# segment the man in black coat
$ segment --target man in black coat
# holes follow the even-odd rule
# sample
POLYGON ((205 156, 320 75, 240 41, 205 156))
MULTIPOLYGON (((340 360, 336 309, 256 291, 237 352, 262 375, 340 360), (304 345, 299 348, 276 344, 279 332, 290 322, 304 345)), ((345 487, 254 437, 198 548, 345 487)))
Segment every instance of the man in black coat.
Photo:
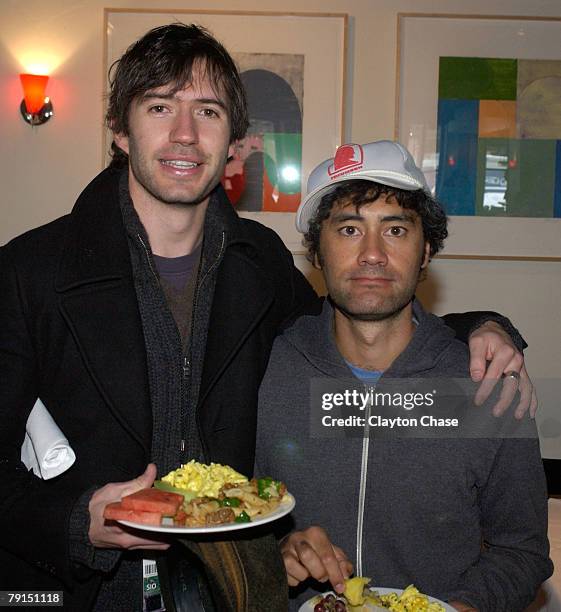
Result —
MULTIPOLYGON (((234 63, 223 47, 202 28, 177 24, 154 29, 132 46, 120 61, 112 82, 107 120, 114 134, 113 163, 87 186, 70 214, 14 240, 0 250, 0 406, 2 421, 0 432, 0 524, 2 528, 0 588, 63 590, 66 610, 143 610, 142 558, 166 554, 170 542, 103 521, 104 505, 141 488, 151 487, 153 480, 190 459, 226 463, 249 475, 254 461, 257 393, 274 337, 302 313, 318 311, 317 298, 278 237, 270 229, 236 216, 219 183, 234 142, 244 136, 248 123, 244 92, 234 63), (76 451, 76 463, 65 474, 47 482, 34 477, 19 460, 29 411, 39 396, 76 451)), ((521 369, 528 406, 531 390, 520 355, 492 320, 472 337, 477 349, 472 362, 479 370, 489 352, 496 355, 490 373, 521 369)), ((455 318, 457 328, 471 329, 474 316, 455 318)), ((484 313, 478 322, 494 318, 484 313)))

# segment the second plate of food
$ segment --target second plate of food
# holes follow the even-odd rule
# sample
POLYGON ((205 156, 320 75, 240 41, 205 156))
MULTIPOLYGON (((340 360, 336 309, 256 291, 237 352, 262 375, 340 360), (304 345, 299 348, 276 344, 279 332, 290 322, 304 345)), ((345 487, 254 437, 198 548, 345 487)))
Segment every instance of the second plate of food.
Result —
MULTIPOLYGON (((393 609, 390 607, 380 606, 369 603, 352 607, 344 602, 342 598, 336 597, 346 606, 340 612, 350 611, 355 612, 380 612, 384 610, 387 612, 393 609)), ((332 591, 311 598, 301 605, 298 612, 314 612, 316 606, 329 594, 336 596, 332 591)), ((388 595, 395 593, 398 597, 402 595, 404 591, 403 589, 380 587, 375 586, 369 588, 370 591, 375 592, 379 595, 388 595)), ((446 612, 456 612, 453 608, 446 603, 433 597, 428 596, 428 604, 437 604, 446 612)), ((428 606, 425 608, 418 608, 420 612, 432 612, 437 606, 428 606)), ((325 612, 335 611, 335 607, 329 608, 325 606, 325 612)), ((395 607, 394 609, 404 609, 395 607)))

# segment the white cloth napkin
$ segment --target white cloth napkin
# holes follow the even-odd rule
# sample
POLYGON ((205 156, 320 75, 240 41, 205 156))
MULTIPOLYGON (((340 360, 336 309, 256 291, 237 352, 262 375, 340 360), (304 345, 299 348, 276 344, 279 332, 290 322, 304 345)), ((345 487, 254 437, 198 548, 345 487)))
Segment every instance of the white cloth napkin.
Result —
POLYGON ((35 475, 46 480, 53 478, 67 470, 75 461, 75 454, 68 441, 40 399, 37 399, 26 424, 26 434, 21 449, 21 459, 28 469, 32 469, 35 475))

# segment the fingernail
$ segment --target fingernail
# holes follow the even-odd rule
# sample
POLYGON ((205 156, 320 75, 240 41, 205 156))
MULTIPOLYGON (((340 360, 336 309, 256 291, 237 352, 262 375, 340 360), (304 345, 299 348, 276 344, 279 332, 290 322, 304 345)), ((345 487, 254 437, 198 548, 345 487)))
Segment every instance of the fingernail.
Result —
POLYGON ((481 371, 473 371, 472 374, 472 379, 475 381, 479 381, 483 374, 481 371))
POLYGON ((334 587, 336 592, 341 593, 343 592, 345 588, 344 584, 338 584, 334 587))

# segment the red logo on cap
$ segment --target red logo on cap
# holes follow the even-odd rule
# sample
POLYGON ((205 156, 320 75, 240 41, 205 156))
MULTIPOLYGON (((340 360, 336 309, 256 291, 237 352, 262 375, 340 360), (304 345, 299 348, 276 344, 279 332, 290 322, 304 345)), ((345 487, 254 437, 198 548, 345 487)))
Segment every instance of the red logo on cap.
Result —
POLYGON ((360 145, 350 144, 346 144, 339 147, 334 158, 333 163, 328 169, 328 173, 331 178, 335 178, 340 175, 349 173, 362 167, 363 159, 363 150, 360 145))

